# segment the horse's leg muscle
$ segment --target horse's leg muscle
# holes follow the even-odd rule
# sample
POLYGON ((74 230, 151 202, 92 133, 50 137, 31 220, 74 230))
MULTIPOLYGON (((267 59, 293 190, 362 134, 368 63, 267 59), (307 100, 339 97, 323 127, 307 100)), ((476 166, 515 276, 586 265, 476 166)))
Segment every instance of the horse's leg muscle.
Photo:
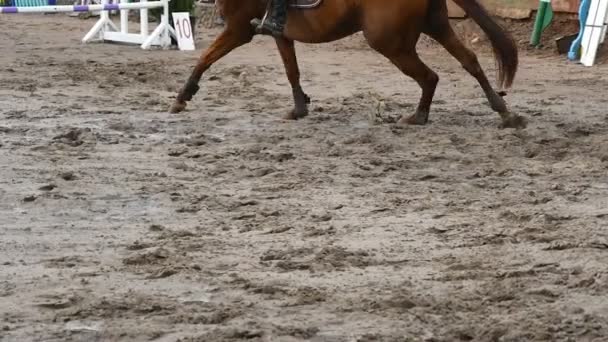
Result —
POLYGON ((202 55, 185 85, 180 91, 173 105, 170 110, 171 113, 177 113, 183 111, 186 107, 186 102, 191 100, 199 89, 198 84, 203 74, 210 66, 236 48, 245 44, 252 40, 253 35, 251 31, 239 30, 235 30, 228 27, 217 38, 214 42, 202 55))
POLYGON ((295 108, 284 118, 293 120, 304 117, 308 114, 308 103, 310 102, 310 98, 304 93, 300 84, 300 73, 293 41, 283 38, 277 38, 276 43, 286 70, 287 77, 291 85, 295 104, 295 108))

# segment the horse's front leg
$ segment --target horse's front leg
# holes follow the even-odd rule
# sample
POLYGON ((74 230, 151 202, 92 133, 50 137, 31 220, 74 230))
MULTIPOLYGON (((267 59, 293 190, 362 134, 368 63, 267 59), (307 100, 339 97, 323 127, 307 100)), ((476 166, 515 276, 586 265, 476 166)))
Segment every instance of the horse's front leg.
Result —
POLYGON ((294 109, 285 116, 285 119, 293 120, 308 116, 308 105, 310 102, 310 98, 304 93, 300 84, 300 73, 293 41, 283 38, 276 38, 277 46, 284 64, 288 79, 291 85, 295 104, 294 109))
POLYGON ((241 26, 244 28, 238 29, 228 27, 221 33, 210 47, 203 53, 195 67, 190 77, 183 88, 179 92, 175 101, 170 110, 171 113, 179 113, 185 109, 188 101, 198 92, 199 88, 198 84, 204 72, 210 68, 210 66, 236 48, 245 44, 251 41, 253 37, 253 31, 247 26, 241 26))

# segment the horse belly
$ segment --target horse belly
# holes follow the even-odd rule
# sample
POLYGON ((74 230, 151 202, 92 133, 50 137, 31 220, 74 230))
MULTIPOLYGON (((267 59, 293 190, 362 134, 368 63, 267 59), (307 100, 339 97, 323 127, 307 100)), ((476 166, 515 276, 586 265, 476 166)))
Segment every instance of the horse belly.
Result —
POLYGON ((290 10, 285 33, 287 37, 293 40, 305 43, 325 43, 341 39, 351 35, 361 30, 357 8, 348 0, 326 0, 322 5, 315 9, 295 10, 290 10))

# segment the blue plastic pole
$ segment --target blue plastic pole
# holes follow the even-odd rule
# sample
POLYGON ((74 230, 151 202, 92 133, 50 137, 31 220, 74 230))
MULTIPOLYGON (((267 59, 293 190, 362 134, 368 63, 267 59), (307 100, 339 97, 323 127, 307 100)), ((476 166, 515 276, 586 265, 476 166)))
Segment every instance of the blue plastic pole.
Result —
POLYGON ((580 28, 579 33, 576 39, 572 43, 570 49, 568 53, 568 60, 574 61, 580 58, 580 48, 583 37, 585 26, 587 19, 591 3, 591 0, 582 0, 581 4, 579 8, 579 22, 580 28))

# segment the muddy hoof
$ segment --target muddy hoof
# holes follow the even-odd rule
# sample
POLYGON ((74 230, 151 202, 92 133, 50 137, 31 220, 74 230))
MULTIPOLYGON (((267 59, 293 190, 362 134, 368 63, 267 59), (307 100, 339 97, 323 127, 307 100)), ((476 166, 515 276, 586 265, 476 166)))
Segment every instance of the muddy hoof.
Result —
POLYGON ((528 122, 526 118, 522 116, 514 114, 511 114, 511 115, 505 118, 503 118, 503 121, 499 128, 508 128, 521 129, 525 129, 527 126, 528 122))
POLYGON ((174 102, 169 111, 170 113, 174 114, 182 112, 186 107, 187 106, 185 102, 176 102, 178 101, 174 102))
POLYGON ((398 126, 415 125, 426 125, 428 121, 428 117, 422 116, 424 115, 415 114, 408 117, 401 117, 399 121, 397 123, 398 126))
POLYGON ((296 109, 292 110, 283 117, 286 120, 295 120, 303 118, 309 115, 307 110, 294 110, 296 109))
POLYGON ((297 118, 302 118, 307 117, 309 113, 307 109, 303 109, 305 110, 294 110, 294 112, 297 118))

